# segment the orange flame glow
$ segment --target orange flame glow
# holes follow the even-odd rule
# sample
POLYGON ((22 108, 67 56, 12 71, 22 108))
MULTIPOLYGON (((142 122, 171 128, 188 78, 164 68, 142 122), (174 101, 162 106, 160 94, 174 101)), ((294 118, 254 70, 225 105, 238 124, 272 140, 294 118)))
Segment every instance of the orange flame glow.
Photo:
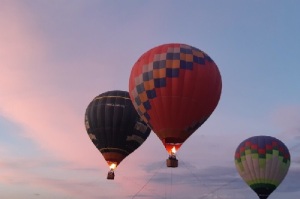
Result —
POLYGON ((117 164, 115 163, 113 163, 109 166, 111 170, 114 170, 117 166, 117 164))
POLYGON ((174 154, 176 154, 176 149, 174 145, 172 149, 171 148, 171 153, 174 154))

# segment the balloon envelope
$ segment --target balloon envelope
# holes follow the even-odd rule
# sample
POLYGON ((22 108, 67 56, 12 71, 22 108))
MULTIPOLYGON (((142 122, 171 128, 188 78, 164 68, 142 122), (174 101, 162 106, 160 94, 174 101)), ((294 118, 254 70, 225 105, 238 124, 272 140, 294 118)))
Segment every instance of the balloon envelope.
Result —
POLYGON ((269 136, 255 136, 247 139, 240 143, 236 150, 235 155, 235 164, 238 172, 245 182, 256 192, 260 199, 266 199, 279 185, 287 174, 290 164, 290 154, 288 148, 279 140, 273 137, 269 136))
POLYGON ((110 166, 113 164, 116 166, 127 156, 135 150, 146 140, 150 133, 151 129, 140 118, 133 106, 127 91, 109 91, 104 93, 103 93, 93 99, 87 107, 85 115, 85 122, 87 133, 94 144, 102 154, 105 159, 110 166))
POLYGON ((204 52, 194 47, 184 44, 173 43, 158 46, 148 51, 140 57, 133 67, 131 73, 129 83, 129 93, 134 106, 143 120, 148 124, 161 140, 170 154, 174 145, 177 151, 182 143, 199 127, 207 120, 216 107, 220 98, 222 86, 220 73, 217 66, 211 58, 204 52))

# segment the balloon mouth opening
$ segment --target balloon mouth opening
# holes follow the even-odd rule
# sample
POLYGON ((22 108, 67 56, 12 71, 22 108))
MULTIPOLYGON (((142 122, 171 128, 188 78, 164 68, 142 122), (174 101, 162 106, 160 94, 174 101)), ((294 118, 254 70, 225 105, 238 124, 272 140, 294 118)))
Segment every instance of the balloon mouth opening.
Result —
POLYGON ((112 162, 108 161, 107 163, 108 163, 110 170, 111 171, 113 172, 116 168, 118 164, 116 163, 118 162, 112 162))
POLYGON ((267 199, 270 194, 276 189, 276 186, 272 184, 266 183, 259 183, 251 185, 250 186, 256 193, 259 197, 261 199, 267 199))
POLYGON ((177 151, 175 146, 173 146, 171 150, 171 155, 176 155, 176 153, 177 151))
POLYGON ((119 163, 115 162, 107 161, 108 164, 110 169, 107 175, 107 179, 110 180, 114 180, 115 174, 114 175, 114 170, 115 170, 118 164, 119 163))
POLYGON ((176 156, 177 151, 178 151, 181 146, 183 142, 183 141, 180 140, 176 138, 165 138, 164 140, 163 138, 163 143, 165 147, 167 152, 168 152, 170 156, 176 156))

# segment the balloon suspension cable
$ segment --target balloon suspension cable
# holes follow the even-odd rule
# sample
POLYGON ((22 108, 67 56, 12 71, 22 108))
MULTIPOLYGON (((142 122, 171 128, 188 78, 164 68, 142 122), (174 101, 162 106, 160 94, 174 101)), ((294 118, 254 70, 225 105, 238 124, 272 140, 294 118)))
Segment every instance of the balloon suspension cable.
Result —
POLYGON ((150 182, 155 175, 158 174, 159 170, 164 166, 162 164, 161 167, 154 172, 153 174, 143 186, 133 195, 131 199, 133 199, 138 196, 138 195, 150 182))
POLYGON ((178 161, 176 157, 176 150, 175 145, 170 152, 169 155, 169 157, 166 161, 167 168, 168 167, 174 167, 172 168, 178 167, 178 161))
MULTIPOLYGON (((223 188, 235 182, 240 180, 239 178, 235 178, 231 180, 230 181, 219 186, 205 194, 202 194, 199 198, 199 199, 203 199, 208 197, 210 194, 214 194, 223 188)), ((193 169, 189 169, 185 163, 185 162, 182 161, 183 166, 187 169, 196 180, 203 186, 207 186, 207 185, 203 183, 203 180, 199 178, 196 174, 197 173, 192 172, 193 169)))
POLYGON ((113 180, 115 176, 114 171, 117 166, 117 164, 116 163, 112 163, 110 166, 110 170, 107 175, 107 179, 112 180, 113 180))
POLYGON ((172 199, 172 195, 173 183, 173 170, 171 167, 171 172, 170 185, 170 195, 172 199))

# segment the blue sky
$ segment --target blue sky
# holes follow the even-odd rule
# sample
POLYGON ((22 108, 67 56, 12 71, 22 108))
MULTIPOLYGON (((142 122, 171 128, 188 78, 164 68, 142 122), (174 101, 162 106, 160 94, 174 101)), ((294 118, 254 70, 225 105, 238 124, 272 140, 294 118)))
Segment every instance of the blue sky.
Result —
POLYGON ((300 192, 300 99, 299 66, 300 48, 299 3, 295 1, 201 1, 154 0, 150 1, 89 1, 76 0, 72 1, 0 0, 0 156, 0 198, 18 199, 23 198, 61 199, 106 198, 179 198, 248 199, 256 197, 252 190, 243 182, 236 172, 233 160, 234 152, 239 143, 250 136, 263 134, 274 136, 283 141, 290 150, 292 161, 289 173, 279 187, 269 198, 274 199, 288 198, 298 199, 300 192), (219 105, 208 121, 193 134, 184 144, 178 153, 179 167, 175 169, 165 168, 166 152, 156 135, 152 133, 145 143, 118 167, 115 181, 106 181, 107 166, 104 160, 87 136, 84 126, 84 115, 87 105, 96 95, 109 90, 128 90, 128 80, 132 66, 144 52, 158 45, 171 42, 186 43, 202 50, 211 56, 218 66, 222 76, 223 88, 219 105))

